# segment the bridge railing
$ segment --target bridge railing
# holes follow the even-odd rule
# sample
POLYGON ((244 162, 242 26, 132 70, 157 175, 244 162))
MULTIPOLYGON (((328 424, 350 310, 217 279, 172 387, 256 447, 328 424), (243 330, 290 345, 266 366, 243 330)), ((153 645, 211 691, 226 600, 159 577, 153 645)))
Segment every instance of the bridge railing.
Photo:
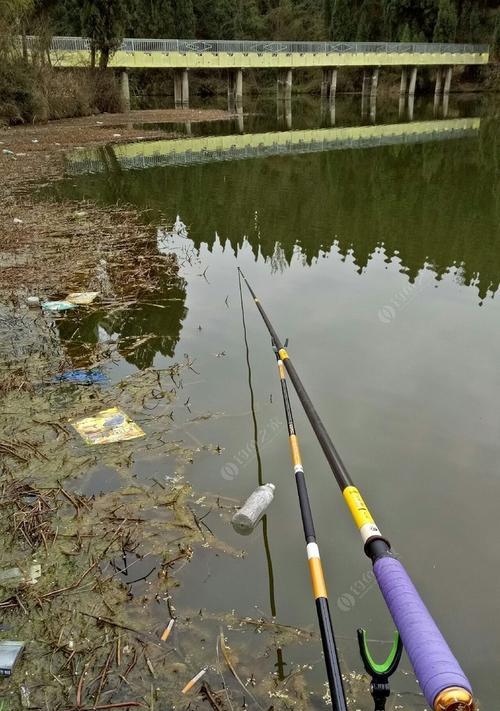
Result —
MULTIPOLYGON (((125 38, 119 50, 126 52, 195 53, 199 54, 208 53, 216 54, 223 53, 293 54, 322 53, 330 54, 345 53, 376 53, 399 54, 405 53, 424 54, 458 54, 485 53, 489 52, 489 46, 484 44, 413 43, 363 42, 292 42, 208 40, 170 39, 143 39, 125 38)), ((51 47, 52 51, 90 51, 90 40, 82 37, 53 37, 51 47)), ((27 39, 28 48, 35 48, 39 38, 30 35, 27 39)))

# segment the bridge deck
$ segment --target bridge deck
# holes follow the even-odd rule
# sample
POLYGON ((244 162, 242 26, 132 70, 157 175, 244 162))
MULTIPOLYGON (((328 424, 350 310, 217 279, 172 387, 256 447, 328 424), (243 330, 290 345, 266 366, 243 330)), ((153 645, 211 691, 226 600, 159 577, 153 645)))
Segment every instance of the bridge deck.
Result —
MULTIPOLYGON (((116 68, 204 68, 208 69, 229 68, 277 68, 363 66, 465 65, 486 64, 489 60, 489 47, 485 45, 403 43, 308 43, 284 42, 222 41, 135 39, 125 39, 120 48, 111 58, 110 66, 116 68)), ((53 37, 51 56, 53 65, 67 67, 87 66, 90 60, 90 46, 87 38, 53 37)), ((31 36, 28 41, 30 47, 34 46, 38 40, 31 36)))

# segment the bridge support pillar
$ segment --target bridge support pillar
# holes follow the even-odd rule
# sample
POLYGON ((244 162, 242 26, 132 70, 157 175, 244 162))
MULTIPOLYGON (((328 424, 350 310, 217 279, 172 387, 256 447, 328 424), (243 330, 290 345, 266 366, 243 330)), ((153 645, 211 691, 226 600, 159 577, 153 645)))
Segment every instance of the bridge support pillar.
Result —
POLYGON ((362 95, 366 95, 368 93, 368 89, 370 84, 370 77, 366 69, 363 70, 362 91, 362 95))
POLYGON ((442 67, 438 67, 436 71, 435 92, 434 91, 435 98, 439 98, 440 94, 441 96, 442 88, 443 73, 443 69, 442 67))
POLYGON ((242 105, 243 95, 243 73, 242 69, 228 70, 228 107, 230 111, 242 105))
POLYGON ((175 107, 177 108, 181 107, 186 108, 189 106, 189 73, 187 69, 174 69, 174 99, 175 107))
POLYGON ((187 68, 182 71, 182 104, 183 108, 189 108, 189 73, 187 68))
POLYGON ((130 96, 129 77, 127 71, 122 71, 121 76, 120 86, 121 106, 123 112, 129 112, 131 107, 130 96))
POLYGON ((409 92, 408 90, 409 96, 414 96, 415 94, 417 78, 418 67, 414 65, 411 69, 410 77, 409 92))
POLYGON ((293 73, 291 68, 287 68, 278 70, 277 89, 278 100, 282 99, 283 100, 287 101, 291 100, 292 88, 293 77, 293 73))
POLYGON ((439 112, 439 107, 441 99, 442 94, 443 82, 443 67, 437 67, 436 72, 435 88, 434 97, 434 115, 437 116, 439 112))
POLYGON ((181 75, 180 70, 174 69, 174 102, 175 108, 179 108, 182 104, 182 86, 181 75))
POLYGON ((369 91, 370 84, 371 80, 370 76, 366 68, 363 71, 361 105, 361 113, 362 119, 366 119, 367 107, 367 102, 369 91))
POLYGON ((453 72, 453 68, 454 67, 450 66, 446 68, 446 70, 444 88, 444 93, 445 95, 450 93, 453 72))
POLYGON ((379 78, 380 68, 378 67, 374 67, 372 75, 371 83, 370 102, 370 119, 373 124, 376 122, 377 100, 377 95, 379 78))
POLYGON ((333 100, 335 98, 337 85, 337 71, 338 71, 336 67, 327 67, 323 69, 321 89, 321 96, 323 101, 329 100, 333 100))
POLYGON ((408 71, 406 67, 402 67, 401 79, 400 88, 400 96, 406 96, 407 91, 408 79, 408 71))

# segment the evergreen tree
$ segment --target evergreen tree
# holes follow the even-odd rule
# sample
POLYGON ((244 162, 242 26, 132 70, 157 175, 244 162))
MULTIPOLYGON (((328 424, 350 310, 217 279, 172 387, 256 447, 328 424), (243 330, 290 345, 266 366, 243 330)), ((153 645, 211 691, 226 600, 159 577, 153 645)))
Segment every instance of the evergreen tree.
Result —
POLYGON ((53 34, 57 35, 78 36, 81 34, 81 0, 61 0, 56 5, 52 13, 53 34))
POLYGON ((260 13, 257 0, 234 0, 233 23, 233 37, 236 39, 266 39, 263 35, 264 29, 264 22, 262 14, 260 13))
POLYGON ((457 17, 455 5, 453 0, 440 0, 438 14, 433 37, 434 42, 442 43, 453 42, 455 41, 457 29, 457 17))
POLYGON ((194 8, 196 19, 196 34, 198 38, 209 39, 231 39, 232 35, 234 8, 234 3, 230 0, 195 0, 194 4, 194 8))
POLYGON ((382 25, 381 8, 378 0, 364 0, 359 11, 359 16, 356 36, 356 40, 360 42, 374 41, 381 40, 383 34, 382 25))
POLYGON ((130 13, 130 7, 127 0, 84 0, 82 11, 82 24, 84 35, 91 40, 92 60, 92 65, 95 66, 95 53, 100 52, 99 68, 103 70, 107 68, 111 56, 118 48, 123 40, 125 29, 129 21, 130 13))
POLYGON ((194 38, 196 35, 196 21, 193 4, 193 0, 174 0, 173 4, 176 32, 178 38, 183 39, 194 38))
POLYGON ((403 28, 401 33, 399 41, 405 43, 411 43, 412 41, 412 35, 410 27, 408 23, 406 23, 403 28))
POLYGON ((494 30, 492 40, 492 52, 495 57, 500 57, 500 11, 497 10, 496 14, 494 30))
POLYGON ((481 14, 478 3, 474 2, 472 6, 470 15, 469 20, 469 24, 467 36, 465 41, 470 42, 476 42, 480 41, 481 37, 482 23, 481 18, 481 14))
POLYGON ((172 0, 136 0, 135 11, 132 18, 133 22, 130 33, 136 36, 168 39, 176 37, 176 28, 172 0))
POLYGON ((331 25, 332 19, 332 0, 324 0, 323 9, 323 13, 324 25, 326 29, 327 33, 329 33, 331 25))
POLYGON ((333 41, 338 42, 352 41, 354 33, 354 25, 352 19, 353 14, 352 9, 352 3, 348 0, 334 0, 332 11, 332 17, 330 29, 330 36, 333 41))

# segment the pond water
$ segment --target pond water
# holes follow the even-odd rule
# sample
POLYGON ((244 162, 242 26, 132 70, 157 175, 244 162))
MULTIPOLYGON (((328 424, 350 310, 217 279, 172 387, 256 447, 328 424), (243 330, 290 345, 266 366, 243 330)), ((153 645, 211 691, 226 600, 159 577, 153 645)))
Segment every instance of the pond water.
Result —
MULTIPOLYGON (((219 445, 218 457, 202 451, 187 474, 196 489, 243 500, 261 480, 276 484, 276 496, 266 520, 250 537, 241 538, 213 513, 205 519, 215 534, 247 553, 239 559, 199 550, 196 563, 184 568, 178 607, 263 616, 289 625, 316 626, 276 368, 267 332, 246 291, 243 296, 249 353, 247 362, 236 266, 242 267, 282 337, 290 338, 289 352, 340 453, 383 530, 399 554, 473 684, 484 709, 495 708, 500 658, 500 552, 495 524, 500 496, 499 320, 500 240, 500 147, 498 103, 478 97, 452 98, 445 118, 426 100, 417 100, 411 122, 406 107, 400 117, 396 98, 379 101, 376 118, 360 111, 360 97, 339 97, 334 117, 316 101, 293 100, 292 111, 264 102, 238 121, 177 127, 187 135, 175 149, 162 143, 68 155, 68 178, 52 190, 57 197, 88 198, 104 204, 127 203, 148 211, 145 218, 158 228, 158 251, 178 253, 182 279, 154 295, 154 301, 108 322, 97 313, 79 325, 79 340, 95 341, 113 334, 150 336, 138 350, 118 360, 110 371, 115 382, 137 369, 166 366, 188 355, 196 361, 184 383, 185 403, 176 408, 176 429, 166 436, 191 443, 219 445), (169 230, 178 215, 187 232, 169 230)), ((356 627, 364 626, 375 640, 390 640, 393 627, 337 486, 295 396, 293 404, 328 585, 334 624, 346 669, 362 670, 355 644, 356 627)), ((283 649, 276 665, 312 662, 309 685, 317 692, 310 706, 321 708, 324 678, 318 645, 311 661, 300 651, 283 649)), ((425 709, 406 658, 393 687, 412 696, 412 709, 425 709)), ((172 473, 171 461, 134 463, 138 478, 172 473)), ((71 323, 61 326, 62 339, 72 339, 71 323)))

